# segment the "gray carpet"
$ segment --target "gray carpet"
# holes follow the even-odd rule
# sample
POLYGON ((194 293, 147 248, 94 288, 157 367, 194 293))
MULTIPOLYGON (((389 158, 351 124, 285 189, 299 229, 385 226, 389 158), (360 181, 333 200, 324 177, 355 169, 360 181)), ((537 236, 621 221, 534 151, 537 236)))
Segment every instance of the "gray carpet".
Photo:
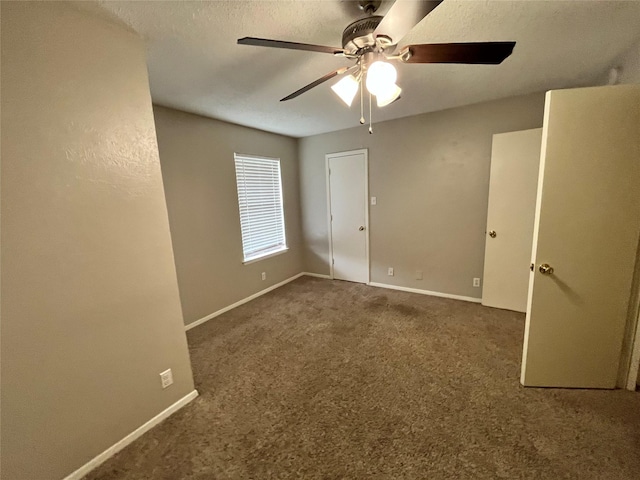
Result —
POLYGON ((196 384, 201 396, 89 475, 87 479, 492 479, 640 479, 640 394, 631 392, 542 389, 525 389, 518 384, 524 315, 464 302, 374 288, 358 284, 304 277, 189 331, 188 335, 196 384))

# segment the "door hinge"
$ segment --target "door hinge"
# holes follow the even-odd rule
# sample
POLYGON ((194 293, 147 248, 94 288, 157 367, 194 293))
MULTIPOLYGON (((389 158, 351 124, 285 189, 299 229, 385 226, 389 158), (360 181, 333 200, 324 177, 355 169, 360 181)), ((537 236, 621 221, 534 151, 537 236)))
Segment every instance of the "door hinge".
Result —
POLYGON ((336 264, 335 263, 335 259, 332 259, 332 265, 336 264))

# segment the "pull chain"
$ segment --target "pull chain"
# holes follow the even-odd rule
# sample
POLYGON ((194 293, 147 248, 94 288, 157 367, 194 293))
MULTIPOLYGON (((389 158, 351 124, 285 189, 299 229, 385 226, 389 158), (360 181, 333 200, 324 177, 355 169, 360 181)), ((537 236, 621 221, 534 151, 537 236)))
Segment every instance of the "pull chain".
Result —
POLYGON ((369 119, 370 123, 369 128, 369 134, 371 134, 373 133, 372 128, 372 96, 370 92, 369 94, 369 119))
POLYGON ((364 125, 365 121, 364 114, 364 91, 363 78, 361 75, 360 82, 360 99, 361 111, 360 124, 364 125))

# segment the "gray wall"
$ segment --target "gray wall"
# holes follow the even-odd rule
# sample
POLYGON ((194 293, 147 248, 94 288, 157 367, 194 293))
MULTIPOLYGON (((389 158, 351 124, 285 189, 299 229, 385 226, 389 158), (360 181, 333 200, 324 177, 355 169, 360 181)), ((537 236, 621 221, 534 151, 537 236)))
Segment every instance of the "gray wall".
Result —
POLYGON ((629 84, 640 83, 640 39, 624 54, 617 61, 616 65, 621 67, 621 72, 620 83, 629 84))
POLYGON ((472 287, 472 277, 482 277, 492 134, 541 127, 543 119, 544 95, 540 93, 485 103, 374 124, 374 134, 369 136, 366 126, 300 139, 300 167, 303 231, 306 271, 323 274, 329 274, 329 247, 326 202, 325 154, 367 147, 369 153, 369 195, 377 197, 377 206, 370 206, 371 281, 451 294, 481 298, 481 288, 472 287), (415 270, 424 271, 424 280, 415 280, 415 270), (387 267, 395 267, 395 277, 387 276, 387 267))
POLYGON ((640 83, 640 38, 628 49, 615 60, 607 70, 607 71, 602 74, 596 83, 596 85, 607 85, 609 81, 609 74, 610 68, 616 67, 620 69, 619 79, 617 79, 617 83, 622 84, 636 84, 640 83))
POLYGON ((191 323, 302 271, 302 258, 297 140, 286 137, 170 109, 156 106, 154 110, 159 147, 185 324, 191 323), (235 175, 234 152, 281 158, 281 164, 286 233, 289 251, 280 255, 244 265, 235 175), (267 272, 267 280, 261 281, 261 272, 267 272))
POLYGON ((1 103, 2 179, 1 192, 2 318, 1 373, 2 477, 8 479, 62 479, 194 389, 182 319, 151 106, 143 43, 129 32, 72 10, 59 2, 1 2, 2 59, 1 103), (172 367, 176 383, 163 391, 159 372, 172 367))

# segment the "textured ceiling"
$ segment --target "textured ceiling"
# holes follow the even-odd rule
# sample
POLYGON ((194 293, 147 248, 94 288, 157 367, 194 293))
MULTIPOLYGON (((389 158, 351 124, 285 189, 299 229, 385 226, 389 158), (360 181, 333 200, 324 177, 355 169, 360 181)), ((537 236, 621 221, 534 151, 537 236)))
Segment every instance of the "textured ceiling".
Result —
MULTIPOLYGON (((351 62, 326 54, 236 45, 238 37, 252 36, 340 47, 343 28, 361 15, 354 2, 335 0, 298 1, 288 1, 150 1, 105 1, 88 8, 119 19, 147 40, 151 91, 155 103, 273 132, 299 137, 357 126, 359 117, 357 101, 349 110, 330 90, 330 81, 291 101, 279 102, 281 98, 334 69, 351 62)), ((469 65, 398 65, 398 83, 403 89, 402 100, 382 109, 373 108, 374 122, 536 91, 593 84, 640 35, 640 2, 590 1, 468 1, 446 0, 411 31, 400 44, 438 42, 515 40, 517 44, 512 56, 499 66, 469 65)), ((379 12, 384 14, 393 3, 385 0, 379 12)))

